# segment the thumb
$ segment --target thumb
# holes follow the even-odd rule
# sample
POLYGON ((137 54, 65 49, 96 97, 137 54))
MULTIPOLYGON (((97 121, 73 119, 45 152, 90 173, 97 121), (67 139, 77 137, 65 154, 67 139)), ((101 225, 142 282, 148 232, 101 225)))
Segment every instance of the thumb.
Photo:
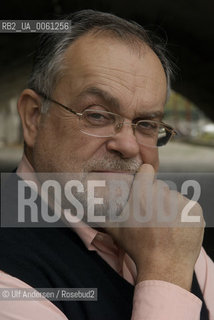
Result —
POLYGON ((155 171, 152 165, 148 164, 143 164, 141 166, 136 174, 135 179, 135 181, 139 183, 140 181, 141 186, 147 186, 149 184, 153 184, 153 183, 155 179, 155 171))

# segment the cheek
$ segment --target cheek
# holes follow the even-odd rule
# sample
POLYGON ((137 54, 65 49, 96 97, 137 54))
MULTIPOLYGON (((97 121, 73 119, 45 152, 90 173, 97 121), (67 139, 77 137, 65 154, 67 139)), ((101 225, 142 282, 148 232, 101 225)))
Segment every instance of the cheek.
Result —
POLYGON ((97 153, 103 143, 103 140, 98 138, 87 135, 81 132, 79 128, 79 121, 70 121, 64 118, 59 121, 58 125, 52 126, 51 131, 55 131, 54 132, 51 139, 55 141, 56 148, 60 154, 65 160, 67 162, 79 167, 91 158, 97 153))
POLYGON ((72 171, 77 172, 82 171, 82 168, 87 161, 94 156, 94 155, 100 147, 101 141, 94 138, 86 135, 80 132, 76 127, 71 124, 65 123, 66 124, 59 123, 57 124, 53 122, 45 125, 41 128, 37 137, 36 143, 34 149, 34 166, 38 171, 43 172, 70 172, 72 171))
POLYGON ((157 171, 159 166, 159 157, 158 148, 150 148, 143 146, 142 146, 140 151, 141 155, 141 156, 143 163, 152 165, 154 167, 155 171, 157 171))

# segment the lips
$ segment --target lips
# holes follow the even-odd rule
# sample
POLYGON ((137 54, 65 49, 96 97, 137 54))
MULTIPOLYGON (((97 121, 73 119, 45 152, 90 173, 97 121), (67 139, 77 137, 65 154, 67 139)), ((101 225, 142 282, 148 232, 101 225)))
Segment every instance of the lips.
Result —
POLYGON ((133 174, 133 173, 129 171, 130 172, 126 171, 118 171, 114 170, 116 171, 112 170, 95 170, 90 172, 101 173, 114 173, 119 174, 117 173, 122 174, 133 174))

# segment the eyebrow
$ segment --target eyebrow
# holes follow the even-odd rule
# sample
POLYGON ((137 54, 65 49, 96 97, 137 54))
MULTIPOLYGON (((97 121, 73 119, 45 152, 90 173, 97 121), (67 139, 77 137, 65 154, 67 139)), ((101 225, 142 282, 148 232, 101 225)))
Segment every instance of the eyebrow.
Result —
MULTIPOLYGON (((92 86, 94 87, 89 87, 82 91, 77 97, 78 98, 83 98, 87 96, 95 96, 103 100, 109 106, 116 110, 116 111, 120 111, 121 109, 120 103, 118 99, 110 94, 110 93, 100 88, 96 87, 92 86)), ((135 112, 135 117, 133 118, 151 119, 155 119, 155 118, 160 120, 163 118, 164 114, 162 111, 149 111, 151 112, 145 111, 141 111, 139 112, 135 112)))
POLYGON ((120 109, 120 105, 119 101, 115 96, 114 98, 111 94, 104 90, 97 87, 89 87, 81 92, 81 93, 77 96, 81 98, 90 95, 95 96, 101 99, 107 103, 107 105, 112 107, 116 109, 120 109))

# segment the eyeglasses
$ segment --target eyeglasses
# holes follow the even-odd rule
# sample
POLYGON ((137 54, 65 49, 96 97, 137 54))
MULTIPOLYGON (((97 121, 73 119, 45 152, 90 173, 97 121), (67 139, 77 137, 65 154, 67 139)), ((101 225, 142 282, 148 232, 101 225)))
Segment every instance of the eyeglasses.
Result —
POLYGON ((37 92, 40 96, 49 101, 56 104, 61 107, 79 117, 79 127, 81 132, 87 135, 91 136, 104 138, 111 137, 117 134, 122 128, 124 124, 132 126, 135 137, 138 143, 150 147, 160 147, 166 145, 171 138, 173 136, 177 134, 175 130, 170 126, 162 122, 153 120, 140 120, 132 123, 124 121, 124 118, 117 114, 103 110, 100 110, 101 106, 95 105, 90 108, 85 110, 81 113, 77 112, 53 99, 48 97, 44 93, 37 92))

